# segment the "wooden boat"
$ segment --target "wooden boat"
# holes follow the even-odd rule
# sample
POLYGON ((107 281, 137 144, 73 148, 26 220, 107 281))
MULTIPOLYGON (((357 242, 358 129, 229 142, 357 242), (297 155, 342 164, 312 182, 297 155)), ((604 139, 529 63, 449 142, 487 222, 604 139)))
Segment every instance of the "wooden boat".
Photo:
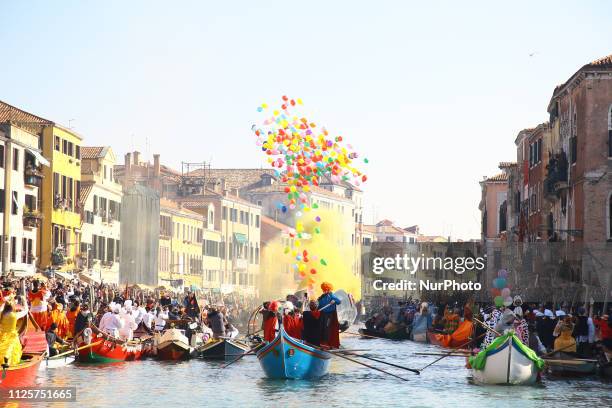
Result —
POLYGON ((587 376, 597 374, 598 362, 594 359, 583 359, 577 358, 570 353, 558 352, 544 359, 545 360, 548 373, 554 376, 587 376))
POLYGON ((92 363, 96 364, 103 363, 109 363, 139 360, 143 358, 146 350, 143 342, 137 341, 126 342, 100 333, 93 334, 90 342, 80 342, 79 347, 87 346, 89 344, 95 344, 83 350, 78 355, 78 361, 82 363, 92 363))
POLYGON ((544 361, 538 358, 534 351, 523 345, 518 337, 514 333, 510 332, 498 338, 490 345, 479 353, 479 355, 468 358, 468 364, 472 369, 473 378, 477 383, 486 384, 527 385, 534 384, 539 378, 539 372, 543 367, 544 361))
POLYGON ((322 377, 328 373, 330 361, 332 355, 324 351, 317 349, 289 336, 285 331, 281 324, 280 329, 275 339, 260 349, 257 353, 258 360, 265 373, 268 378, 279 379, 312 379, 322 377))
POLYGON ((224 338, 213 339, 201 346, 198 350, 200 357, 207 359, 219 359, 234 358, 250 350, 250 347, 246 344, 240 341, 224 338))
POLYGON ((27 387, 34 386, 37 374, 45 353, 47 344, 44 336, 44 332, 37 325, 30 313, 17 321, 17 330, 22 344, 23 352, 20 363, 13 366, 1 365, 2 372, 0 376, 0 388, 27 387), (43 338, 44 342, 40 343, 43 338))
POLYGON ((0 388, 10 388, 29 387, 34 386, 39 367, 43 359, 42 354, 24 354, 20 363, 14 366, 8 366, 2 365, 2 372, 0 376, 0 388))
POLYGON ((426 332, 422 332, 424 333, 414 333, 412 336, 412 341, 417 342, 423 343, 427 343, 428 341, 428 333, 426 332))
POLYGON ((401 329, 388 333, 376 331, 369 330, 365 328, 362 328, 357 331, 364 336, 362 337, 375 337, 393 340, 405 340, 409 338, 409 334, 406 332, 405 328, 401 329))
POLYGON ((74 355, 70 354, 71 355, 67 355, 56 357, 45 357, 40 365, 39 369, 43 370, 46 369, 51 369, 64 367, 73 363, 76 359, 74 355))
POLYGON ((158 360, 168 360, 175 361, 188 359, 194 354, 194 349, 190 346, 189 341, 182 330, 173 328, 165 330, 162 336, 156 339, 155 355, 158 360))

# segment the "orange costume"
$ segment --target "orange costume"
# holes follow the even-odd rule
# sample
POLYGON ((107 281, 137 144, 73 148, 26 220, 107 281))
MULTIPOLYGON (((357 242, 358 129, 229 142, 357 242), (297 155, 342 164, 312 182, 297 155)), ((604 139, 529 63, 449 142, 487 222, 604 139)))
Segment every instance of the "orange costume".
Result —
POLYGON ((468 347, 467 346, 474 329, 472 320, 465 320, 460 323, 456 330, 451 334, 434 334, 435 339, 439 342, 442 347, 451 348, 462 346, 468 347))
POLYGON ((77 317, 80 312, 80 306, 78 306, 75 311, 70 310, 66 312, 66 318, 68 321, 68 328, 66 336, 67 338, 71 338, 74 337, 75 332, 74 334, 75 322, 77 317))
POLYGON ((63 310, 63 305, 60 303, 54 303, 52 310, 49 315, 50 317, 49 325, 54 322, 57 326, 56 332, 57 336, 63 339, 65 338, 69 330, 69 322, 63 310))
POLYGON ((30 310, 33 318, 41 329, 41 330, 46 331, 50 325, 48 317, 47 304, 46 300, 47 298, 47 291, 44 289, 40 289, 36 292, 30 291, 28 294, 28 300, 31 306, 30 310))

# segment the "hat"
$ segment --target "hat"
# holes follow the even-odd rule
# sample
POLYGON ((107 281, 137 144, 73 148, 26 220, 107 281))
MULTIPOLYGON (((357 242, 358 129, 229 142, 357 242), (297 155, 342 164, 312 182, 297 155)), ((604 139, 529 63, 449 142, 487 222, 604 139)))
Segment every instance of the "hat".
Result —
POLYGON ((321 285, 321 288, 324 293, 330 292, 333 290, 333 286, 331 283, 327 282, 323 282, 321 285))
POLYGON ((538 310, 535 310, 534 313, 535 316, 538 317, 544 316, 544 314, 538 310))
POLYGON ((276 312, 278 309, 278 302, 276 301, 272 301, 269 306, 269 310, 273 312, 276 312))
POLYGON ((515 306, 521 306, 523 302, 521 297, 518 295, 516 295, 513 300, 514 307, 515 306))
POLYGON ((566 316, 566 313, 562 310, 557 310, 555 313, 555 314, 557 317, 561 317, 566 316))
POLYGON ((289 312, 294 310, 294 304, 290 301, 286 301, 283 306, 285 313, 289 312))
POLYGON ((553 312, 549 309, 545 309, 544 314, 544 316, 552 318, 554 318, 554 316, 553 312))

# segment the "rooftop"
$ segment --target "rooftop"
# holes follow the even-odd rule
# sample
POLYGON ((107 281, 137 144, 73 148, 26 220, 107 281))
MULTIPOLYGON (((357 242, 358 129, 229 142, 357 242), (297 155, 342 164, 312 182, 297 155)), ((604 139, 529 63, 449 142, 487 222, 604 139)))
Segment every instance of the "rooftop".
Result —
POLYGON ((508 175, 505 173, 500 173, 493 176, 486 178, 485 182, 504 182, 508 181, 508 175))
POLYGON ((108 148, 107 146, 98 146, 94 147, 90 146, 82 146, 81 149, 81 159, 96 159, 104 157, 108 148))
POLYGON ((52 121, 40 117, 25 111, 0 100, 0 123, 5 123, 10 122, 35 133, 37 133, 40 126, 44 126, 55 125, 52 121))

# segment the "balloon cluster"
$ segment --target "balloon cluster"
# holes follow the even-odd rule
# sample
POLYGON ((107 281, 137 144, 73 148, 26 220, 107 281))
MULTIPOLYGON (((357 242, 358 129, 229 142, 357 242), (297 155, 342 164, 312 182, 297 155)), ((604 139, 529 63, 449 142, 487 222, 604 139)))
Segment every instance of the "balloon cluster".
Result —
POLYGON ((508 271, 504 269, 500 269, 498 272, 498 276, 493 281, 493 285, 492 294, 494 297, 494 302, 497 307, 506 306, 512 305, 513 301, 512 297, 510 296, 511 292, 507 284, 508 271))
MULTIPOLYGON (((367 177, 354 164, 359 157, 358 153, 354 151, 351 145, 345 144, 342 136, 330 136, 329 131, 298 112, 303 104, 302 99, 292 99, 282 95, 279 108, 271 108, 264 102, 256 110, 266 116, 260 126, 253 125, 252 130, 256 137, 256 144, 267 157, 267 161, 275 170, 275 174, 285 186, 286 200, 276 203, 277 209, 284 214, 291 213, 295 216, 295 227, 287 231, 293 242, 293 247, 286 247, 283 251, 293 257, 293 267, 308 284, 311 288, 315 281, 313 275, 317 273, 315 265, 327 266, 327 261, 301 248, 301 239, 309 239, 321 232, 321 217, 313 214, 318 207, 317 203, 311 203, 310 192, 322 182, 329 180, 333 183, 347 182, 357 186, 366 181, 367 177), (305 219, 307 213, 313 219, 305 219)), ((368 163, 367 157, 362 162, 368 163)))

